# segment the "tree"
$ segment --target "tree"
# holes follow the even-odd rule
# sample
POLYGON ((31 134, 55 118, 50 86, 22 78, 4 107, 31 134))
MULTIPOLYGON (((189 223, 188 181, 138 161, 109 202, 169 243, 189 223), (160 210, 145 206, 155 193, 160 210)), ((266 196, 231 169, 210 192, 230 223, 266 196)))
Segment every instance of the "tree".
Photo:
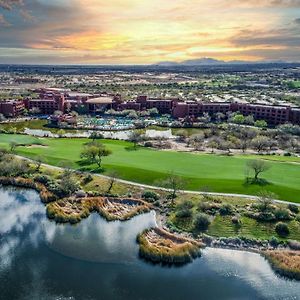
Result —
POLYGON ((61 176, 60 184, 60 188, 64 195, 67 196, 71 195, 76 191, 79 189, 79 185, 75 178, 74 178, 72 170, 66 169, 61 176))
POLYGON ((260 160, 251 160, 247 162, 247 167, 254 172, 254 181, 258 181, 258 178, 261 173, 265 172, 270 169, 270 165, 265 162, 266 161, 260 160))
POLYGON ((241 114, 236 114, 232 117, 231 121, 236 124, 244 124, 245 120, 245 117, 241 114))
POLYGON ((17 149, 16 148, 18 145, 16 142, 12 141, 9 143, 10 147, 10 151, 13 152, 17 149))
POLYGON ((57 133, 60 138, 62 138, 65 134, 66 132, 62 129, 60 129, 60 131, 59 129, 57 133))
POLYGON ((261 128, 266 128, 268 125, 266 121, 264 120, 257 120, 256 122, 255 120, 254 126, 261 128))
POLYGON ((38 172, 40 171, 40 168, 42 164, 43 160, 43 156, 39 155, 34 158, 35 162, 35 171, 38 172))
POLYGON ((103 134, 99 133, 101 132, 94 131, 90 134, 89 139, 92 139, 94 141, 97 139, 102 139, 104 138, 103 134))
POLYGON ((214 151, 218 146, 218 142, 214 140, 211 140, 210 142, 209 140, 208 147, 211 148, 211 153, 214 153, 214 151))
POLYGON ((141 131, 136 130, 132 132, 131 132, 129 136, 129 141, 131 141, 134 145, 134 149, 136 149, 139 142, 141 142, 143 139, 143 135, 141 131))
POLYGON ((104 157, 111 155, 112 151, 106 148, 103 144, 98 141, 92 141, 94 142, 87 143, 84 147, 81 153, 81 158, 83 158, 85 159, 92 164, 92 163, 96 163, 100 169, 101 165, 103 156, 104 157))
POLYGON ((171 199, 171 203, 173 206, 175 198, 177 197, 177 193, 184 185, 184 180, 180 177, 171 173, 170 173, 166 179, 161 182, 161 185, 168 189, 170 189, 171 193, 170 192, 169 198, 171 199))
POLYGON ((265 212, 269 211, 273 202, 273 200, 276 196, 272 193, 265 191, 261 191, 258 196, 259 206, 259 208, 261 212, 265 212))
POLYGON ((252 140, 252 145, 255 150, 259 153, 264 150, 268 148, 270 143, 270 139, 265 136, 258 136, 252 140))
POLYGON ((255 121, 254 122, 254 118, 253 115, 249 115, 245 117, 244 123, 248 125, 253 125, 255 121))
POLYGON ((248 148, 250 145, 252 141, 257 135, 257 130, 249 128, 241 128, 239 132, 238 131, 238 135, 240 139, 240 143, 242 151, 245 152, 248 148))
POLYGON ((108 188, 106 192, 108 194, 110 193, 116 181, 118 176, 118 172, 114 171, 112 171, 107 174, 108 178, 108 188))

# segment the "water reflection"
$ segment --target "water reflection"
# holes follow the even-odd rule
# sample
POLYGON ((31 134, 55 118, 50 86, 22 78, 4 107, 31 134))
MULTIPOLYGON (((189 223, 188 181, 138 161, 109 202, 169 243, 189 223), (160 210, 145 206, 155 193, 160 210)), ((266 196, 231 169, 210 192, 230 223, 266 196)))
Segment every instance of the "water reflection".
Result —
POLYGON ((137 260, 138 246, 136 243, 136 236, 145 229, 156 225, 155 216, 155 212, 150 212, 150 213, 138 216, 126 222, 117 221, 108 223, 96 213, 91 215, 90 217, 82 221, 80 225, 75 226, 67 225, 56 226, 51 242, 49 242, 49 247, 58 252, 67 256, 96 262, 123 263, 135 262, 137 260))
POLYGON ((205 249, 201 258, 183 267, 171 268, 150 265, 137 257, 138 249, 135 240, 136 234, 145 228, 155 225, 155 214, 151 213, 136 217, 127 222, 116 222, 108 223, 95 213, 76 226, 58 225, 46 219, 44 206, 40 201, 36 192, 26 190, 6 189, 0 187, 0 280, 1 284, 0 299, 18 299, 22 300, 57 299, 68 300, 112 299, 116 300, 153 299, 226 299, 250 300, 255 299, 284 299, 295 300, 300 298, 300 283, 277 277, 263 258, 257 254, 239 251, 216 249, 205 249))

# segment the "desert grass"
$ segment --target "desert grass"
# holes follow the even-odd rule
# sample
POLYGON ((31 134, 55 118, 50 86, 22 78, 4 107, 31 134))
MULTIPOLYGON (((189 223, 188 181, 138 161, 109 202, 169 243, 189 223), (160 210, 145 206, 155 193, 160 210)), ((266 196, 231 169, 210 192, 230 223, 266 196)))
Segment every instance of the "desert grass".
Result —
POLYGON ((149 212, 151 208, 149 204, 141 200, 137 199, 118 198, 100 197, 90 197, 86 198, 70 198, 58 200, 47 205, 47 216, 59 223, 69 223, 74 224, 80 222, 84 218, 88 217, 93 212, 97 212, 108 221, 118 220, 123 221, 128 220, 139 214, 149 212))
POLYGON ((289 278, 292 279, 300 280, 300 251, 278 250, 273 251, 271 250, 272 251, 267 251, 263 252, 264 257, 268 260, 272 267, 277 273, 281 275, 289 278))
POLYGON ((182 264, 190 262, 201 254, 200 249, 203 245, 203 244, 194 240, 189 239, 177 236, 166 231, 158 228, 151 228, 138 235, 137 240, 139 244, 140 248, 139 252, 141 257, 154 263, 177 264, 182 264))

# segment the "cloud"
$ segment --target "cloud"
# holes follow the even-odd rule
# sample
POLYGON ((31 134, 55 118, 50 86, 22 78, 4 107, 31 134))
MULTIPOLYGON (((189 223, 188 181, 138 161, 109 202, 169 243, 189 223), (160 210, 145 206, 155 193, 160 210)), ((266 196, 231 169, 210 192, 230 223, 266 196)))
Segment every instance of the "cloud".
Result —
POLYGON ((22 6, 23 4, 23 0, 0 0, 0 8, 2 8, 6 10, 11 10, 16 6, 22 6))
POLYGON ((294 20, 294 23, 300 25, 300 18, 298 18, 294 20))
POLYGON ((0 25, 6 27, 10 26, 11 25, 5 18, 1 13, 0 16, 0 25))
MULTIPOLYGON (((15 49, 32 50, 36 55, 30 59, 35 61, 39 58, 44 61, 53 60, 78 61, 82 63, 102 60, 104 62, 116 62, 150 63, 167 59, 183 60, 193 58, 195 53, 208 53, 204 56, 217 56, 223 59, 232 59, 233 52, 237 55, 236 59, 240 59, 239 55, 250 49, 272 49, 294 48, 298 46, 299 34, 298 19, 292 22, 287 20, 295 20, 295 14, 290 8, 300 6, 300 1, 258 0, 243 1, 239 0, 233 0, 229 2, 224 0, 174 0, 170 1, 152 0, 58 0, 48 1, 44 0, 8 1, 0 0, 0 7, 4 8, 1 24, 6 26, 0 33, 1 47, 9 54, 9 49, 15 49)), ((30 56, 29 51, 21 57, 27 62, 30 56)), ((254 53, 250 58, 255 59, 254 53)))

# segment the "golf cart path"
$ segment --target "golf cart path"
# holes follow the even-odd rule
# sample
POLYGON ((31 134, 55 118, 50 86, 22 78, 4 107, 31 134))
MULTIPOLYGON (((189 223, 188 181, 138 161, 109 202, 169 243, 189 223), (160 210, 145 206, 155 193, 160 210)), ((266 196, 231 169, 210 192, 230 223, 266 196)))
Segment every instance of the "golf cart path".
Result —
MULTIPOLYGON (((256 202, 259 198, 258 196, 243 194, 228 193, 206 192, 199 191, 183 190, 179 190, 179 192, 188 194, 203 195, 219 196, 230 197, 243 198, 247 199, 256 200, 256 202)), ((138 187, 142 188, 158 190, 163 191, 170 191, 170 189, 161 187, 144 184, 139 183, 116 178, 115 181, 121 183, 138 187)), ((105 175, 94 173, 86 172, 75 170, 73 170, 85 174, 91 174, 97 177, 103 178, 106 179, 110 179, 111 177, 105 175)), ((293 204, 300 207, 300 203, 291 202, 282 200, 275 199, 271 199, 276 203, 283 204, 293 204)), ((65 170, 66 168, 51 165, 43 163, 41 165, 45 167, 50 168, 57 170, 65 170)), ((17 155, 14 155, 17 157, 28 161, 35 162, 35 160, 21 156, 17 155)))

